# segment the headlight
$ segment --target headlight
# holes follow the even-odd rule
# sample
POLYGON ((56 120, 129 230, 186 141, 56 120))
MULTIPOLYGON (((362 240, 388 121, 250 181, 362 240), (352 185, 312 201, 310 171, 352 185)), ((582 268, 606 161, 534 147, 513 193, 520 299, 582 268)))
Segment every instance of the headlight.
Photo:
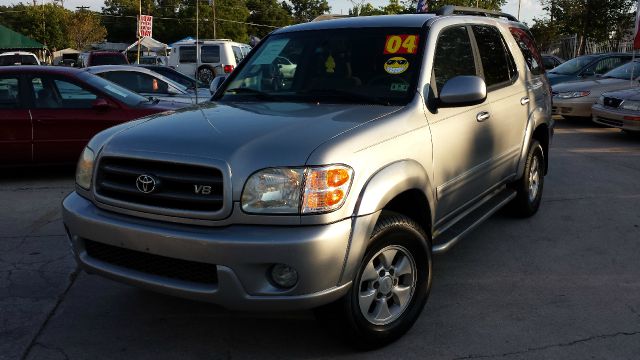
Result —
POLYGON ((604 105, 604 97, 605 99, 604 95, 602 95, 598 98, 597 103, 597 104, 602 105, 604 105))
POLYGON ((92 178, 93 167, 95 158, 94 152, 90 148, 86 147, 81 155, 77 165, 76 174, 76 183, 85 190, 89 190, 92 178))
POLYGON ((632 101, 626 100, 621 103, 620 108, 627 110, 636 111, 640 111, 640 101, 632 101))
POLYGON ((584 97, 590 95, 590 91, 577 91, 575 92, 564 92, 558 93, 557 97, 563 99, 568 99, 584 97))
POLYGON ((353 171, 350 167, 342 165, 329 165, 331 166, 296 168, 272 168, 259 171, 251 176, 246 183, 242 195, 241 204, 244 211, 248 213, 269 214, 309 214, 333 211, 341 207, 346 199, 353 176, 353 171))

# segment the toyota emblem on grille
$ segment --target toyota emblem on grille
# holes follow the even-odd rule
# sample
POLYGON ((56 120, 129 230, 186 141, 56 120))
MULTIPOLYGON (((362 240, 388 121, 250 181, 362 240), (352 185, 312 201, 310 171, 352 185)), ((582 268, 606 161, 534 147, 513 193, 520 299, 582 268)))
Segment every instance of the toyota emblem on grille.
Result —
POLYGON ((137 177, 136 182, 136 186, 139 191, 146 194, 153 192, 155 190, 157 183, 157 181, 153 176, 144 174, 137 177))

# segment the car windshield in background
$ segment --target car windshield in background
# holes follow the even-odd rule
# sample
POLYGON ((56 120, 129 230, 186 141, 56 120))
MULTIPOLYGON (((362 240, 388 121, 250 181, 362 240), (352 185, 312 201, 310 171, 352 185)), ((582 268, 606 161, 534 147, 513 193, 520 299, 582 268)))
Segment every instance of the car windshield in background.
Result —
POLYGON ((579 71, 594 60, 596 59, 596 56, 580 56, 582 57, 575 58, 568 61, 551 70, 550 72, 563 75, 569 75, 574 74, 579 71))
POLYGON ((29 55, 5 55, 0 57, 0 66, 19 65, 37 65, 36 57, 29 55))
POLYGON ((115 55, 100 55, 92 57, 91 62, 92 62, 91 66, 104 65, 127 65, 127 63, 124 57, 123 56, 115 55))
POLYGON ((114 98, 132 107, 138 106, 142 103, 149 102, 150 100, 114 83, 92 74, 85 72, 78 75, 78 77, 85 81, 92 86, 93 86, 108 94, 114 98))
POLYGON ((421 65, 420 28, 360 28, 286 33, 270 36, 246 62, 238 72, 234 73, 220 100, 225 101, 253 101, 257 100, 276 101, 335 103, 368 103, 405 105, 413 98, 421 65))
POLYGON ((638 78, 640 75, 640 61, 634 61, 623 65, 616 68, 608 72, 603 75, 604 78, 608 78, 627 79, 631 80, 631 78, 638 78))

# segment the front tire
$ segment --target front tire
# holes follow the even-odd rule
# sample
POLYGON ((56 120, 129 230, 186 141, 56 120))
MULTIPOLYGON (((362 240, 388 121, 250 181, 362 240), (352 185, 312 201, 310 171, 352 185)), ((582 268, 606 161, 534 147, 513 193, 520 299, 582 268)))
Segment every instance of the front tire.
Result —
POLYGON ((370 241, 371 245, 365 254, 351 288, 344 298, 320 310, 320 316, 329 315, 336 330, 346 331, 348 337, 357 348, 370 349, 381 347, 396 340, 409 330, 419 316, 427 300, 431 284, 431 247, 429 238, 417 223, 403 215, 392 213, 383 213, 375 227, 370 241))
POLYGON ((544 184, 545 159, 545 155, 542 147, 537 140, 533 140, 530 145, 527 155, 523 177, 510 185, 518 193, 510 204, 510 209, 515 215, 523 217, 529 217, 534 215, 537 211, 540 205, 544 184))

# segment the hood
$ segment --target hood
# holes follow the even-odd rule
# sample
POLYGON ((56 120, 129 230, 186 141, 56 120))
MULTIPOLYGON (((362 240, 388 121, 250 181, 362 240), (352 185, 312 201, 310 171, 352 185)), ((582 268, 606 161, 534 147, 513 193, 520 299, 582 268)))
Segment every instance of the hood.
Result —
POLYGON ((575 75, 567 75, 549 72, 546 73, 546 74, 550 84, 553 85, 564 82, 573 80, 577 79, 575 75))
POLYGON ((600 78, 598 79, 568 82, 552 86, 553 93, 584 91, 590 91, 593 93, 601 93, 608 90, 624 88, 629 86, 629 80, 626 80, 614 78, 600 78))
POLYGON ((163 160, 163 154, 174 159, 191 158, 206 162, 209 158, 212 164, 226 163, 233 174, 234 194, 249 175, 260 169, 279 166, 304 166, 310 154, 321 144, 332 138, 372 120, 383 117, 402 108, 395 106, 341 104, 275 103, 210 103, 186 108, 167 114, 160 114, 117 133, 103 147, 103 154, 150 154, 163 160))
POLYGON ((619 99, 635 101, 640 101, 640 87, 636 87, 634 88, 616 91, 608 92, 602 95, 609 97, 613 97, 619 99))

